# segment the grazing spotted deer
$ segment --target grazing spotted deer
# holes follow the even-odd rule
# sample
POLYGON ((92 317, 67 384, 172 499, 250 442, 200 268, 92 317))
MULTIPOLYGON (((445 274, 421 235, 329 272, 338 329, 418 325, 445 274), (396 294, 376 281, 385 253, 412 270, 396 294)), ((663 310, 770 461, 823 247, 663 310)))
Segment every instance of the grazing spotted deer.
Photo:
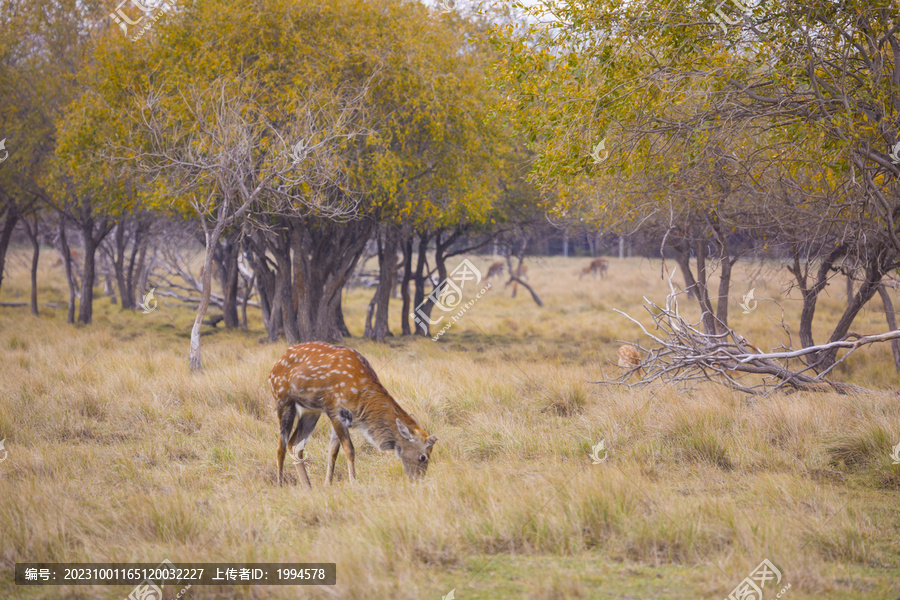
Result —
POLYGON ((601 278, 605 278, 609 263, 608 259, 602 258, 597 258, 591 262, 589 266, 585 267, 580 274, 579 279, 588 274, 592 274, 595 278, 599 272, 601 278))
POLYGON ((632 345, 625 344, 618 349, 618 366, 629 370, 630 371, 635 370, 640 375, 641 371, 642 357, 639 351, 632 345))
POLYGON ((497 261, 492 263, 489 268, 485 277, 485 279, 492 279, 490 278, 501 276, 503 272, 504 268, 504 261, 497 261))
POLYGON ((311 487, 303 460, 303 449, 320 416, 324 413, 333 427, 325 482, 332 483, 335 463, 341 446, 347 458, 350 482, 355 480, 355 450, 348 431, 357 428, 373 446, 382 451, 394 449, 410 479, 417 479, 425 474, 436 437, 427 435, 412 416, 403 410, 385 389, 368 361, 353 349, 320 342, 310 342, 290 347, 274 366, 269 377, 269 384, 275 399, 280 428, 277 461, 279 486, 283 484, 283 465, 287 447, 292 446, 294 456, 298 457, 297 472, 302 482, 311 487), (293 421, 299 416, 296 428, 293 421))

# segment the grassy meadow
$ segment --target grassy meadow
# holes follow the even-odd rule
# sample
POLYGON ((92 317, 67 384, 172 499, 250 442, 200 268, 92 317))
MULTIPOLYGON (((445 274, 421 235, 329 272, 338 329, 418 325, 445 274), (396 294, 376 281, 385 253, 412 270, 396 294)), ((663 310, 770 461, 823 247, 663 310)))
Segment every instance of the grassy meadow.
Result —
MULTIPOLYGON (((0 598, 122 599, 132 588, 95 586, 27 587, 12 584, 15 562, 336 562, 336 587, 193 586, 183 597, 188 600, 278 598, 439 599, 455 589, 455 599, 637 599, 724 598, 766 557, 782 571, 782 581, 764 588, 768 600, 790 583, 784 599, 894 599, 900 596, 900 467, 890 460, 891 447, 900 441, 899 380, 887 345, 865 346, 837 368, 835 377, 872 390, 856 396, 802 393, 751 398, 715 385, 634 389, 591 383, 616 372, 617 340, 638 341, 641 331, 611 309, 618 307, 648 324, 642 296, 662 303, 668 288, 658 260, 612 258, 607 279, 578 278, 587 258, 531 258, 529 278, 545 305, 541 308, 521 289, 515 299, 501 278, 440 340, 396 337, 381 345, 359 338, 371 289, 346 290, 344 312, 353 336, 344 342, 365 354, 394 398, 438 439, 426 479, 412 485, 392 453, 378 453, 356 436, 358 484, 350 485, 342 452, 334 486, 323 485, 330 425, 323 418, 307 444, 313 490, 300 489, 287 461, 288 485, 279 489, 274 477, 278 426, 265 378, 287 345, 267 343, 259 312, 251 309, 249 331, 203 328, 203 374, 191 375, 187 359, 192 309, 163 298, 152 314, 127 313, 99 296, 88 328, 65 324, 65 282, 54 252, 43 252, 38 301, 60 303, 33 318, 26 307, 0 308, 0 433, 7 455, 0 468, 0 598), (588 452, 602 438, 608 451, 606 462, 592 464, 588 452)), ((788 342, 778 325, 798 323, 798 294, 788 294, 786 270, 776 264, 737 264, 731 299, 732 326, 762 349, 788 342), (751 287, 760 301, 753 313, 743 315, 737 303, 751 287)), ((11 248, 0 301, 27 303, 30 253, 11 248)), ((817 340, 822 342, 845 304, 843 281, 834 281, 817 309, 817 340)), ((876 296, 851 329, 860 334, 887 330, 880 301, 876 296)), ((392 300, 392 331, 399 333, 399 300, 392 300)), ((484 273, 491 257, 471 257, 484 273)), ((696 314, 696 303, 684 301, 682 313, 696 314)))

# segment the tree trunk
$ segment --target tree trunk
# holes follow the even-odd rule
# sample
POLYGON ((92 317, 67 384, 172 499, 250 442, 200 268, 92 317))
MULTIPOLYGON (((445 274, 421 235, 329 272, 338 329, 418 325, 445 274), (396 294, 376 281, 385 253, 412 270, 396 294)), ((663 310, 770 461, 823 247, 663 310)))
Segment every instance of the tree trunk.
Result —
POLYGON ((270 321, 267 327, 270 341, 276 341, 283 334, 287 342, 292 345, 302 341, 299 333, 298 312, 295 308, 295 300, 294 287, 301 285, 299 271, 296 267, 297 259, 295 250, 294 264, 292 268, 291 249, 292 227, 286 219, 279 219, 278 223, 272 225, 272 230, 260 240, 263 245, 254 267, 260 275, 260 281, 266 283, 267 290, 271 290, 270 303, 270 321), (274 272, 269 269, 265 252, 266 247, 275 257, 275 267, 274 272))
POLYGON ((801 344, 803 348, 815 345, 812 333, 812 325, 814 318, 818 295, 828 283, 828 274, 837 259, 847 250, 843 244, 836 247, 822 260, 817 271, 816 281, 813 286, 808 288, 805 272, 801 270, 799 248, 792 249, 793 259, 793 267, 789 268, 794 275, 800 289, 803 302, 799 327, 799 333, 801 344))
POLYGON ((108 273, 104 273, 104 295, 110 298, 111 304, 118 304, 117 294, 115 285, 114 285, 112 276, 108 273))
POLYGON ((95 279, 96 244, 93 234, 93 220, 89 218, 82 224, 83 246, 84 253, 83 260, 81 301, 79 313, 78 322, 85 325, 92 323, 92 313, 93 287, 95 279))
POLYGON ((853 301, 854 291, 854 285, 853 278, 855 270, 853 266, 845 266, 846 272, 846 294, 847 306, 849 307, 853 301))
MULTIPOLYGON (((886 319, 888 326, 891 331, 897 330, 897 323, 893 306, 889 293, 883 283, 878 288, 878 292, 882 300, 884 306, 886 319)), ((900 373, 900 339, 895 339, 890 341, 896 371, 900 373)))
POLYGON ((211 291, 211 276, 213 253, 224 227, 224 216, 228 210, 228 204, 226 201, 219 209, 219 218, 211 234, 204 224, 205 236, 205 253, 204 264, 201 275, 201 299, 191 332, 189 362, 191 372, 202 372, 202 366, 200 340, 200 329, 209 307, 211 291))
POLYGON ((216 258, 220 268, 221 280, 223 292, 223 315, 226 328, 238 328, 240 324, 238 318, 237 306, 238 302, 238 256, 239 244, 235 238, 239 236, 238 232, 225 237, 217 247, 216 258))
POLYGON ((368 339, 374 339, 374 331, 373 322, 376 304, 378 296, 377 289, 367 306, 363 336, 368 339))
POLYGON ((715 335, 717 330, 714 311, 711 305, 708 293, 707 264, 706 266, 708 249, 707 240, 701 238, 696 241, 695 251, 697 256, 697 285, 698 297, 702 313, 702 320, 706 334, 715 335))
POLYGON ((246 330, 248 329, 247 314, 247 308, 250 296, 252 295, 254 284, 256 280, 256 275, 254 274, 246 285, 246 291, 241 306, 241 329, 246 330))
POLYGON ((32 243, 33 252, 31 268, 31 285, 30 308, 32 315, 39 316, 37 297, 37 274, 40 250, 39 223, 39 218, 35 216, 33 225, 29 222, 27 218, 23 219, 27 234, 32 243))
MULTIPOLYGON (((374 328, 373 323, 375 310, 378 299, 378 292, 382 282, 380 277, 376 286, 376 290, 367 306, 365 320, 363 336, 368 339, 374 339, 374 328)), ((379 269, 380 271, 383 261, 383 236, 381 231, 376 234, 376 245, 377 249, 376 254, 378 258, 379 269)))
POLYGON ((291 228, 291 241, 297 261, 297 287, 298 301, 297 322, 301 341, 317 340, 339 342, 350 332, 344 323, 341 305, 343 288, 362 254, 375 226, 374 220, 359 220, 341 224, 324 219, 309 218, 296 220, 291 228))
POLYGON ((729 296, 730 290, 730 281, 734 263, 738 260, 730 258, 726 249, 722 246, 721 259, 721 269, 716 310, 716 316, 717 326, 719 333, 724 333, 728 327, 729 296))
MULTIPOLYGON (((883 274, 880 256, 867 262, 865 273, 865 278, 856 294, 832 332, 829 343, 845 339, 854 320, 858 313, 875 294, 881 286, 883 274)), ((836 360, 838 349, 832 349, 818 354, 819 364, 816 370, 820 372, 831 367, 836 360)))
POLYGON ((266 244, 262 232, 257 232, 245 239, 247 246, 247 254, 256 279, 257 293, 259 297, 261 310, 269 341, 273 342, 277 340, 279 333, 275 317, 275 276, 269 267, 265 252, 266 244))
POLYGON ((112 262, 117 286, 122 300, 121 305, 122 310, 134 308, 129 300, 128 289, 126 282, 124 261, 127 244, 127 238, 125 234, 126 225, 125 222, 119 222, 115 228, 114 243, 115 251, 112 262))
POLYGON ((415 327, 415 334, 430 337, 428 320, 430 317, 431 307, 431 303, 423 304, 425 299, 425 289, 424 291, 426 277, 425 270, 427 258, 427 251, 429 236, 428 232, 421 232, 419 236, 417 263, 413 276, 414 286, 413 308, 415 327))
POLYGON ((146 249, 146 245, 141 251, 138 266, 138 274, 135 292, 135 297, 140 299, 143 303, 143 298, 148 290, 148 281, 155 265, 157 248, 153 247, 153 254, 146 266, 144 265, 146 249))
POLYGON ((338 301, 334 304, 335 314, 334 318, 338 329, 343 337, 352 337, 350 331, 345 322, 342 307, 342 299, 339 297, 338 301))
POLYGON ((286 242, 277 244, 272 248, 275 253, 276 263, 275 286, 281 312, 281 317, 286 341, 292 345, 299 343, 300 339, 294 306, 292 269, 290 255, 290 247, 286 242))
POLYGON ((79 314, 79 322, 83 324, 90 324, 92 320, 93 288, 96 278, 96 254, 98 248, 112 228, 112 225, 107 217, 103 217, 99 223, 95 223, 94 219, 91 213, 92 209, 90 203, 85 203, 82 208, 82 219, 79 223, 84 243, 84 266, 82 274, 82 290, 79 314))
POLYGON ((403 245, 404 260, 401 288, 402 307, 401 314, 401 319, 402 335, 412 335, 409 322, 409 317, 411 300, 409 286, 412 276, 412 263, 413 241, 411 233, 407 237, 403 245))
POLYGON ((671 246, 675 252, 675 257, 685 281, 685 290, 688 298, 698 299, 697 287, 697 283, 692 272, 690 264, 690 249, 689 245, 683 242, 672 243, 671 246))
POLYGON ((135 289, 135 276, 139 277, 144 263, 146 250, 146 243, 144 235, 145 225, 139 221, 135 227, 134 236, 127 269, 125 276, 125 289, 121 291, 123 309, 133 310, 137 307, 138 290, 135 289))
POLYGON ((6 207, 2 230, 0 230, 0 289, 2 289, 3 276, 5 272, 5 259, 7 251, 13 231, 19 219, 19 214, 15 206, 11 201, 6 201, 10 203, 6 207))
POLYGON ((392 335, 389 330, 388 315, 390 296, 395 283, 397 263, 397 249, 399 242, 399 233, 396 228, 388 225, 383 227, 380 233, 378 242, 379 281, 373 300, 375 312, 375 321, 374 326, 371 330, 366 332, 366 337, 381 342, 388 336, 392 335))
POLYGON ((61 214, 59 224, 59 239, 62 257, 65 269, 68 289, 69 291, 69 298, 67 314, 67 323, 74 324, 75 320, 75 283, 73 271, 71 255, 66 236, 65 227, 65 219, 61 214))

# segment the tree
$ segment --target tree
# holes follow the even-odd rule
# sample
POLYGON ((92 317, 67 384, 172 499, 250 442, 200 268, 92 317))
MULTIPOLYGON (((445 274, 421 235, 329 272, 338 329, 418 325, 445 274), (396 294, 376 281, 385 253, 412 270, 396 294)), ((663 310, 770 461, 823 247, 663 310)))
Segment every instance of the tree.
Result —
MULTIPOLYGON (((729 223, 735 231, 795 246, 805 254, 821 276, 804 292, 805 312, 800 326, 809 333, 817 295, 833 264, 849 251, 867 261, 865 281, 830 335, 830 342, 844 339, 857 313, 878 289, 878 281, 897 263, 898 168, 885 153, 898 140, 897 37, 897 5, 890 2, 803 3, 786 0, 767 5, 756 21, 735 19, 731 29, 717 22, 705 3, 681 1, 674 4, 601 2, 583 3, 541 2, 526 9, 533 20, 519 27, 495 28, 492 39, 504 56, 495 67, 495 80, 503 92, 502 109, 539 154, 531 173, 532 180, 545 188, 583 178, 613 177, 626 183, 657 182, 668 170, 692 181, 715 182, 720 193, 699 202, 701 210, 689 218, 686 243, 693 239, 696 253, 702 259, 711 235, 721 251, 729 241, 709 225, 729 223), (766 203, 767 229, 747 211, 720 210, 734 200, 724 169, 738 149, 736 163, 746 175, 741 196, 766 203), (597 142, 606 139, 610 157, 597 168, 589 157, 597 142), (804 244, 802 235, 787 238, 787 229, 802 230, 816 243, 804 244), (838 240, 839 251, 830 248, 824 239, 838 240), (782 201, 785 189, 792 191, 790 202, 782 201), (853 213, 856 227, 845 227, 853 213)), ((696 280, 707 333, 727 324, 720 316, 715 320, 700 275, 696 280)), ((838 347, 832 346, 810 359, 823 371, 833 365, 838 347)), ((646 217, 653 210, 633 215, 629 205, 619 202, 618 217, 646 217)), ((810 334, 801 336, 804 346, 814 344, 810 334)))

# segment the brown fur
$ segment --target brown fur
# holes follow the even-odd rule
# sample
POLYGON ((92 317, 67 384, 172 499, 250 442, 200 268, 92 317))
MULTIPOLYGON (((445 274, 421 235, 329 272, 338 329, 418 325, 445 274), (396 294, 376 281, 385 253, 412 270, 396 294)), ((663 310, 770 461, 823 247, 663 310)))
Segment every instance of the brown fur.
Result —
MULTIPOLYGON (((281 428, 277 457, 279 486, 283 480, 283 465, 287 447, 301 445, 296 455, 302 460, 305 443, 322 413, 330 420, 333 431, 330 445, 326 482, 331 483, 338 453, 342 447, 347 458, 350 480, 355 480, 355 451, 349 433, 350 428, 359 428, 368 434, 367 439, 379 450, 395 450, 409 476, 415 478, 424 475, 436 437, 429 436, 409 414, 405 412, 389 394, 366 359, 353 349, 320 342, 311 342, 290 347, 272 369, 269 379, 281 428), (299 417, 296 429, 293 421, 299 417)), ((297 466, 299 478, 311 488, 303 460, 297 466)))
POLYGON ((504 261, 497 261, 490 265, 490 266, 484 279, 490 279, 497 276, 501 276, 503 272, 504 268, 504 261))
POLYGON ((623 344, 618 350, 618 366, 627 369, 632 370, 637 368, 639 375, 641 371, 640 366, 642 362, 642 358, 640 352, 633 346, 629 344, 623 344))
POLYGON ((605 275, 608 269, 609 261, 604 258, 597 258, 592 261, 589 266, 585 267, 580 274, 579 279, 588 274, 592 274, 595 278, 599 272, 601 278, 605 278, 605 275))
MULTIPOLYGON (((70 249, 69 252, 70 258, 72 261, 77 263, 80 259, 80 253, 74 249, 70 249)), ((62 257, 58 257, 54 264, 54 267, 59 267, 63 265, 62 257)))

